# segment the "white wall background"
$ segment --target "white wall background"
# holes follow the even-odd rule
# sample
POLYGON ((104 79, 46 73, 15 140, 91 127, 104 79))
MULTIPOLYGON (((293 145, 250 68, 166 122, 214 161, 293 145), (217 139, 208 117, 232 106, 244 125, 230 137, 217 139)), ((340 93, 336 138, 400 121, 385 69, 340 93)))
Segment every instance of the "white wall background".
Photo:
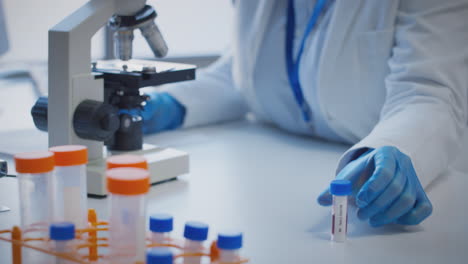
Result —
MULTIPOLYGON (((219 54, 229 44, 231 28, 231 15, 232 9, 230 0, 149 0, 148 3, 153 5, 158 13, 157 23, 166 39, 170 49, 169 56, 202 55, 208 55, 219 54)), ((85 0, 4 0, 5 13, 10 42, 10 51, 0 59, 1 62, 16 61, 45 61, 47 57, 47 30, 87 1, 85 0)), ((138 32, 135 37, 134 50, 134 57, 152 56, 151 52, 138 32)), ((103 34, 97 34, 93 40, 93 57, 98 58, 103 56, 103 34)))

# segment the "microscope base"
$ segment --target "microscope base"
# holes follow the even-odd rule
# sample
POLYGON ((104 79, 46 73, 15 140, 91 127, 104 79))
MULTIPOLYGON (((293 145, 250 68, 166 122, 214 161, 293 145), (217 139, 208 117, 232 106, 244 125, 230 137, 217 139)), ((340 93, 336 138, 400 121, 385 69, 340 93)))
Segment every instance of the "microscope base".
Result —
MULTIPOLYGON (((154 147, 147 148, 146 145, 144 150, 128 152, 124 154, 128 154, 142 155, 147 159, 151 176, 151 184, 153 184, 169 180, 181 175, 189 173, 189 158, 188 153, 174 149, 154 147)), ((106 158, 98 160, 90 161, 87 167, 87 184, 88 194, 93 197, 104 197, 107 195, 105 174, 106 162, 106 158)), ((112 153, 115 154, 123 154, 123 153, 112 153)))

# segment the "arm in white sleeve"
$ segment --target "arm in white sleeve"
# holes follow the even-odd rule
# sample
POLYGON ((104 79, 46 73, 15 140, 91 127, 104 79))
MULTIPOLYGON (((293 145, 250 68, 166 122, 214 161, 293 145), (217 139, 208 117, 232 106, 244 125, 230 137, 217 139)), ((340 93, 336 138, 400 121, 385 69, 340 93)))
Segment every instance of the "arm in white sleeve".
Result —
POLYGON ((370 134, 344 154, 338 166, 338 172, 364 148, 376 148, 387 145, 396 147, 410 157, 422 185, 426 186, 446 169, 458 151, 462 134, 467 124, 468 54, 468 0, 409 0, 400 2, 400 8, 395 30, 395 43, 392 56, 389 61, 390 73, 386 79, 387 97, 381 113, 380 120, 370 134))
POLYGON ((186 109, 186 114, 183 126, 188 127, 238 119, 244 117, 247 111, 247 106, 240 92, 235 86, 232 77, 232 60, 230 55, 225 55, 207 69, 198 70, 196 80, 168 85, 162 86, 160 89, 169 93, 181 103, 186 109))

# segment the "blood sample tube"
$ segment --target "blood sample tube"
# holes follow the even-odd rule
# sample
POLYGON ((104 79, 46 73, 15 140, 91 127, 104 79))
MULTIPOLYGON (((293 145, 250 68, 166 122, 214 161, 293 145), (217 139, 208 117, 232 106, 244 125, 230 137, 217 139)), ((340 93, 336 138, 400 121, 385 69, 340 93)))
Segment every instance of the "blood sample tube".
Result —
MULTIPOLYGON (((18 154, 14 156, 16 168, 18 175, 18 181, 20 200, 20 208, 21 226, 24 236, 30 238, 48 238, 48 228, 53 216, 52 200, 53 186, 54 154, 51 152, 31 152, 18 154)), ((50 263, 51 256, 35 251, 31 249, 23 248, 22 253, 22 263, 50 263)), ((35 241, 31 241, 31 245, 39 246, 45 242, 35 241)))
POLYGON ((170 233, 173 229, 173 218, 171 215, 165 214, 155 214, 150 216, 150 230, 152 233, 151 237, 152 241, 152 243, 157 244, 166 244, 171 241, 169 241, 170 237, 170 233))
POLYGON ((330 186, 330 191, 333 196, 332 217, 332 223, 331 240, 338 242, 343 242, 346 240, 347 228, 347 215, 348 197, 351 193, 351 182, 347 180, 333 180, 330 186))
POLYGON ((83 228, 87 227, 87 184, 86 165, 88 161, 87 146, 73 145, 51 147, 49 150, 54 153, 55 159, 55 170, 54 174, 55 190, 54 221, 64 221, 74 223, 77 228, 83 228))
POLYGON ((117 168, 122 167, 128 167, 139 168, 148 170, 148 165, 147 161, 144 157, 137 155, 126 154, 122 155, 117 155, 109 157, 106 161, 107 169, 117 168))
POLYGON ((107 187, 109 194, 109 247, 111 258, 111 263, 126 263, 145 262, 146 249, 145 236, 145 223, 146 195, 149 190, 150 181, 148 171, 140 168, 115 168, 106 171, 107 187))
MULTIPOLYGON (((75 238, 75 227, 73 223, 69 222, 62 222, 60 223, 51 223, 49 230, 49 236, 52 243, 52 250, 57 253, 64 254, 71 256, 74 254, 73 241, 75 238)), ((71 264, 75 262, 65 260, 56 256, 56 261, 52 263, 59 264, 71 264)))
POLYGON ((147 251, 147 253, 146 264, 173 264, 174 260, 174 258, 173 254, 171 250, 167 248, 152 248, 147 251))
MULTIPOLYGON (((185 224, 184 234, 185 240, 184 249, 184 253, 199 253, 203 251, 203 243, 207 240, 208 234, 208 225, 204 223, 192 221, 185 224)), ((201 264, 201 257, 195 257, 184 257, 184 264, 201 264)))
POLYGON ((218 250, 219 248, 220 257, 219 261, 223 263, 232 263, 240 261, 240 252, 239 252, 242 247, 243 238, 242 233, 238 232, 223 232, 218 234, 217 244, 218 250))

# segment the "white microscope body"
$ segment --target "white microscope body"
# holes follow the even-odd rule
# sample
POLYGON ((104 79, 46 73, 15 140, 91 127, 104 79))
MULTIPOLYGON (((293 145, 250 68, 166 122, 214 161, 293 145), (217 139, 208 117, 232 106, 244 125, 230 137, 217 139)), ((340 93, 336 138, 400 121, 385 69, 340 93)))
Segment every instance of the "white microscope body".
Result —
MULTIPOLYGON (((89 154, 88 175, 88 193, 97 196, 106 196, 106 190, 104 173, 105 169, 105 159, 107 155, 103 142, 81 138, 75 132, 73 124, 74 113, 78 105, 85 100, 104 101, 104 80, 96 78, 96 74, 91 71, 91 37, 108 22, 113 15, 128 16, 133 15, 146 6, 146 0, 91 0, 62 21, 49 31, 49 92, 47 122, 49 137, 49 146, 72 144, 84 145, 88 147, 89 154)), ((189 167, 189 158, 187 153, 173 149, 150 146, 145 145, 142 150, 131 152, 147 157, 151 174, 151 182, 155 183, 174 178, 180 175, 188 173, 189 167)))

